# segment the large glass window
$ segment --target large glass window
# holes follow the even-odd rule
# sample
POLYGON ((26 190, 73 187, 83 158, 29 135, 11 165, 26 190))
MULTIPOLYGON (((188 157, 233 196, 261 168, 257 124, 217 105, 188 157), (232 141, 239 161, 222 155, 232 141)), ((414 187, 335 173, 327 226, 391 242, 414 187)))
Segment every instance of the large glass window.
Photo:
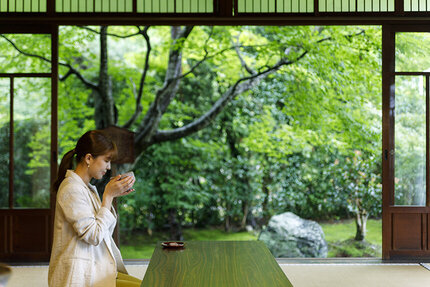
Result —
POLYGON ((395 205, 425 205, 426 183, 426 116, 425 77, 421 76, 396 76, 395 102, 396 100, 395 118, 395 177, 394 181, 395 185, 395 205))
POLYGON ((30 34, 0 34, 0 73, 51 73, 51 40, 50 35, 42 34, 28 35, 30 34), (30 55, 38 55, 35 57, 30 55))
POLYGON ((427 163, 426 161, 428 150, 427 144, 428 132, 427 112, 426 108, 429 98, 430 57, 428 57, 428 48, 430 45, 430 33, 406 32, 402 32, 395 35, 395 115, 395 130, 394 134, 395 150, 395 176, 394 180, 395 196, 395 205, 418 206, 425 206, 426 202, 427 178, 427 163))
POLYGON ((0 49, 2 53, 0 57, 0 167, 1 171, 0 186, 0 208, 49 208, 50 204, 51 118, 51 35, 39 34, 34 35, 28 34, 0 34, 0 49))
POLYGON ((50 142, 51 98, 50 79, 46 78, 20 78, 15 80, 14 93, 14 181, 14 207, 22 207, 49 208, 50 170, 50 142))
POLYGON ((396 72, 426 72, 430 71, 430 57, 428 57, 428 49, 426 48, 430 46, 430 33, 396 33, 395 42, 396 40, 395 64, 395 68, 396 72))

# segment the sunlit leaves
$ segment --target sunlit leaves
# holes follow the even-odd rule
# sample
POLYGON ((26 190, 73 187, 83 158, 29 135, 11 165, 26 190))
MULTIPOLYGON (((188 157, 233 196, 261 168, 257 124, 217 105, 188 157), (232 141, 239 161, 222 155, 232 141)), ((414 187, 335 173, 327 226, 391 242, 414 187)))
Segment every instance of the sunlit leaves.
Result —
POLYGON ((12 73, 16 72, 25 73, 49 73, 51 69, 50 61, 51 57, 51 40, 50 35, 38 34, 2 34, 0 37, 0 73, 12 73), (39 55, 42 58, 31 57, 24 55, 25 54, 39 55), (21 51, 20 53, 17 49, 21 51))

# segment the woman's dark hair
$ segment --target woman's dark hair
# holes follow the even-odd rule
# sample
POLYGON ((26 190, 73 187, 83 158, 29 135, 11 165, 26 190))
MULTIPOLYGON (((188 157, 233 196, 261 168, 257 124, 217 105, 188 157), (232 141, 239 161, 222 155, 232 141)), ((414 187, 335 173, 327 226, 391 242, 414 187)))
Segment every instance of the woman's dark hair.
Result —
POLYGON ((73 160, 76 154, 76 162, 78 163, 84 158, 86 154, 91 154, 94 158, 101 155, 109 155, 112 161, 116 157, 117 153, 117 148, 114 142, 110 139, 106 135, 103 131, 97 130, 87 131, 84 135, 83 134, 77 142, 75 149, 68 151, 63 157, 61 161, 58 173, 58 177, 53 186, 54 191, 57 192, 59 187, 61 183, 64 179, 67 170, 73 168, 73 160))

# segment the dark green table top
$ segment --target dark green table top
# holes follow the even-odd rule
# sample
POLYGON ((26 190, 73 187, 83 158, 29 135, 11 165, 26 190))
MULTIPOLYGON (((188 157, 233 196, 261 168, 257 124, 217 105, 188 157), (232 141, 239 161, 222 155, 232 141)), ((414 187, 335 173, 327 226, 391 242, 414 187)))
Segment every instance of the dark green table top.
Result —
POLYGON ((185 243, 185 249, 163 249, 159 242, 152 256, 141 286, 146 287, 247 287, 253 286, 258 287, 285 287, 292 286, 282 270, 263 242, 259 241, 191 241, 185 243))

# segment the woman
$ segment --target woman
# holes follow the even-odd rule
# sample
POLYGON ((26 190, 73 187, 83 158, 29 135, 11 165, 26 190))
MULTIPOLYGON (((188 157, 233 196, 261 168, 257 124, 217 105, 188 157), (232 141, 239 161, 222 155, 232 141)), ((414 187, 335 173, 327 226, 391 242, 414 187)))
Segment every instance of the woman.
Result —
POLYGON ((61 287, 74 286, 79 287, 90 286, 95 287, 140 286, 140 280, 128 275, 118 248, 111 237, 116 224, 117 217, 111 201, 116 197, 127 195, 133 191, 134 177, 123 177, 119 175, 110 180, 106 187, 101 201, 95 186, 90 184, 91 178, 100 179, 111 168, 110 161, 116 154, 116 145, 100 131, 94 130, 86 133, 79 139, 75 148, 65 154, 61 162, 58 174, 58 178, 54 185, 54 189, 57 193, 57 198, 54 225, 54 238, 49 268, 48 281, 50 287, 61 287), (74 157, 76 161, 76 169, 72 171, 74 157))

